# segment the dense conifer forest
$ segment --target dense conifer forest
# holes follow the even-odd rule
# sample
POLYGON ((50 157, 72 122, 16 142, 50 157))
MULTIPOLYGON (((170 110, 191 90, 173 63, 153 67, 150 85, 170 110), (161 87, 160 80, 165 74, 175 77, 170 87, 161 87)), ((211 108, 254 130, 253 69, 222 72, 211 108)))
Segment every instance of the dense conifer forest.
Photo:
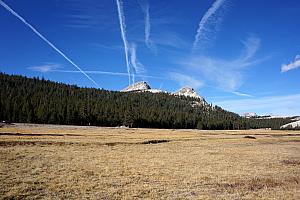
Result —
POLYGON ((75 85, 70 85, 59 83, 37 78, 29 78, 22 76, 0 73, 0 119, 15 122, 80 125, 111 126, 147 127, 156 128, 187 128, 210 129, 235 129, 268 128, 279 129, 281 125, 291 122, 291 119, 246 119, 234 113, 226 111, 219 107, 200 103, 198 99, 161 93, 139 92, 141 93, 110 91, 92 88, 82 88, 75 85))

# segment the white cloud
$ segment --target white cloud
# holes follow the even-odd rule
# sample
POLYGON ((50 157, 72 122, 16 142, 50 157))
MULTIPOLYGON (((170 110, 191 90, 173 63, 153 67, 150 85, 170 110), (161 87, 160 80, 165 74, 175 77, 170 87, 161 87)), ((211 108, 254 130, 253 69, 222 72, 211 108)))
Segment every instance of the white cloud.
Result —
POLYGON ((254 112, 258 113, 262 115, 266 114, 279 115, 300 115, 300 108, 299 104, 300 100, 300 94, 293 94, 295 95, 277 96, 271 96, 256 98, 236 100, 231 100, 215 102, 213 103, 225 109, 242 114, 242 113, 249 112, 254 112))
POLYGON ((233 93, 233 94, 244 97, 253 97, 253 96, 249 94, 243 93, 236 91, 235 91, 231 93, 233 93))
POLYGON ((137 58, 136 51, 137 47, 135 43, 132 43, 129 48, 130 55, 130 59, 131 69, 132 70, 131 73, 133 80, 133 84, 135 81, 135 76, 138 74, 144 73, 145 72, 145 68, 143 64, 139 62, 137 58))
POLYGON ((196 49, 200 46, 200 43, 204 43, 210 40, 211 36, 217 31, 218 27, 218 25, 222 20, 220 13, 221 12, 217 12, 224 6, 226 0, 216 0, 210 8, 209 8, 200 21, 199 24, 193 45, 193 49, 195 50, 196 49))
POLYGON ((255 54, 259 48, 260 44, 260 40, 254 37, 250 37, 245 41, 243 42, 245 50, 242 53, 238 58, 231 60, 225 60, 206 56, 202 55, 194 55, 180 63, 184 68, 185 70, 189 71, 201 78, 226 91, 235 91, 240 88, 244 81, 244 71, 250 66, 262 61, 263 60, 255 60, 254 58, 255 54))
MULTIPOLYGON (((59 68, 61 66, 58 64, 48 63, 44 63, 46 64, 40 65, 27 67, 27 69, 34 71, 41 72, 43 73, 50 72, 59 68)), ((79 70, 78 72, 80 72, 79 70)))
POLYGON ((86 1, 78 0, 69 0, 67 1, 56 1, 57 6, 62 6, 67 9, 63 13, 64 20, 61 23, 65 25, 65 26, 69 28, 82 29, 91 29, 102 30, 113 29, 117 22, 111 20, 111 16, 115 14, 113 9, 107 9, 107 6, 111 6, 111 1, 103 1, 99 2, 94 0, 84 0, 86 1))
POLYGON ((300 55, 297 55, 294 60, 294 61, 289 64, 283 64, 281 67, 281 71, 282 73, 285 72, 289 71, 293 69, 299 68, 300 66, 300 55))
POLYGON ((145 34, 145 43, 148 48, 156 52, 156 47, 154 43, 153 42, 150 37, 151 31, 150 14, 150 8, 149 4, 147 0, 138 0, 138 4, 139 3, 142 10, 144 14, 144 18, 145 28, 144 32, 145 34))
POLYGON ((119 51, 123 51, 124 47, 120 45, 109 45, 97 43, 92 43, 91 45, 98 48, 106 50, 119 51))
POLYGON ((157 34, 153 36, 153 40, 155 43, 156 44, 160 46, 170 47, 172 48, 181 49, 189 47, 190 44, 188 42, 175 32, 169 31, 165 31, 165 32, 157 34))
POLYGON ((244 54, 242 55, 244 60, 245 61, 246 61, 252 58, 258 50, 260 47, 260 39, 256 37, 251 36, 253 37, 248 37, 247 40, 243 41, 242 42, 245 48, 244 54))
POLYGON ((175 72, 171 72, 169 73, 170 79, 171 79, 179 83, 181 87, 186 86, 193 87, 194 89, 198 89, 203 86, 203 82, 191 76, 180 73, 175 72))

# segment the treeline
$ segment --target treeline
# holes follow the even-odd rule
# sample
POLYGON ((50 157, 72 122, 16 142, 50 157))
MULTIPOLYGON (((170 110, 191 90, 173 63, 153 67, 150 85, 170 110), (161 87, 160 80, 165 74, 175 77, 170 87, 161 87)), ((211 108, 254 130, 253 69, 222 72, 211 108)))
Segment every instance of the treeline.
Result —
POLYGON ((226 111, 219 107, 200 103, 195 106, 195 102, 200 100, 187 97, 179 97, 163 93, 151 93, 147 92, 135 93, 129 93, 90 88, 81 88, 75 85, 70 85, 59 83, 37 78, 28 78, 21 76, 0 73, 0 119, 16 122, 82 125, 111 126, 120 126, 162 128, 187 128, 210 129, 235 129, 268 128, 279 129, 281 125, 289 123, 291 119, 249 119, 243 118, 234 113, 226 111))

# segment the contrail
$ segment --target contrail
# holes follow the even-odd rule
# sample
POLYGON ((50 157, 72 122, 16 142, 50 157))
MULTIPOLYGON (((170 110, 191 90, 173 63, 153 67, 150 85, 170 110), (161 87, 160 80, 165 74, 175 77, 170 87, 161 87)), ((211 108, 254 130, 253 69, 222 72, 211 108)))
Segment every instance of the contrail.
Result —
POLYGON ((151 49, 153 45, 153 44, 150 38, 151 27, 150 20, 149 3, 146 1, 141 2, 141 0, 138 0, 138 2, 144 14, 145 26, 145 43, 149 49, 151 49))
MULTIPOLYGON (((85 73, 90 74, 101 74, 105 75, 122 76, 128 76, 128 74, 127 73, 119 72, 115 72, 99 71, 84 71, 85 73)), ((156 76, 146 75, 141 75, 137 74, 136 76, 138 77, 145 78, 149 78, 163 80, 172 80, 165 77, 156 76)), ((80 73, 80 71, 66 70, 57 70, 53 69, 51 70, 46 71, 48 72, 52 72, 67 73, 80 73)))
POLYGON ((75 67, 91 81, 98 87, 100 86, 89 76, 76 64, 69 58, 60 50, 53 44, 40 33, 22 17, 18 14, 6 4, 1 0, 0 1, 0 5, 2 6, 13 15, 16 17, 27 26, 36 34, 51 47, 63 57, 70 63, 75 67))
POLYGON ((135 82, 135 75, 137 71, 136 70, 137 66, 136 61, 136 47, 134 43, 133 43, 129 49, 130 51, 130 58, 133 70, 132 76, 133 82, 134 84, 135 82))
POLYGON ((135 75, 140 73, 145 72, 145 68, 143 64, 138 61, 136 53, 136 48, 137 48, 135 43, 132 43, 130 46, 129 51, 130 49, 130 62, 132 66, 132 71, 133 69, 132 74, 133 82, 135 82, 135 75))
MULTIPOLYGON (((128 76, 128 74, 127 73, 119 72, 115 72, 99 71, 85 71, 85 73, 90 74, 102 74, 107 75, 122 76, 128 76)), ((81 71, 65 70, 60 70, 52 69, 54 70, 49 70, 46 72, 54 72, 69 73, 78 73, 81 71)))
POLYGON ((198 45, 200 40, 205 38, 205 32, 207 31, 205 27, 207 23, 208 23, 210 18, 220 9, 225 2, 227 0, 216 0, 213 4, 208 10, 202 18, 199 24, 193 45, 193 49, 196 49, 198 45))
POLYGON ((145 41, 148 47, 150 47, 150 27, 151 29, 150 24, 150 18, 149 9, 149 5, 146 6, 145 15, 145 41))
POLYGON ((116 0, 116 2, 118 10, 119 23, 120 23, 121 36, 124 44, 124 48, 126 61, 127 70, 129 82, 129 86, 131 82, 131 74, 129 61, 128 54, 128 43, 126 35, 126 30, 125 17, 123 9, 123 4, 122 0, 116 0))

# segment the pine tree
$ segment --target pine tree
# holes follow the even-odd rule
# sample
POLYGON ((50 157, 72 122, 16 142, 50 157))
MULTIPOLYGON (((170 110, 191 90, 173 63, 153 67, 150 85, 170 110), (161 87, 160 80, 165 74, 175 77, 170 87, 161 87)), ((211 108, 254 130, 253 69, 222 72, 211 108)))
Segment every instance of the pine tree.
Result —
POLYGON ((132 128, 134 124, 135 120, 135 116, 134 115, 133 110, 130 106, 125 112, 124 114, 124 118, 123 125, 127 127, 132 128))
POLYGON ((115 126, 126 125, 130 127, 175 128, 223 129, 234 129, 267 128, 280 129, 281 125, 291 122, 291 118, 283 119, 258 119, 254 118, 250 119, 243 118, 234 113, 226 111, 219 107, 210 105, 202 106, 191 106, 196 99, 185 97, 177 97, 172 95, 161 93, 154 94, 149 92, 135 93, 128 93, 109 91, 90 88, 81 88, 75 85, 68 85, 49 81, 37 78, 30 79, 25 77, 0 73, 0 120, 7 120, 15 122, 48 123, 82 125, 115 126))

